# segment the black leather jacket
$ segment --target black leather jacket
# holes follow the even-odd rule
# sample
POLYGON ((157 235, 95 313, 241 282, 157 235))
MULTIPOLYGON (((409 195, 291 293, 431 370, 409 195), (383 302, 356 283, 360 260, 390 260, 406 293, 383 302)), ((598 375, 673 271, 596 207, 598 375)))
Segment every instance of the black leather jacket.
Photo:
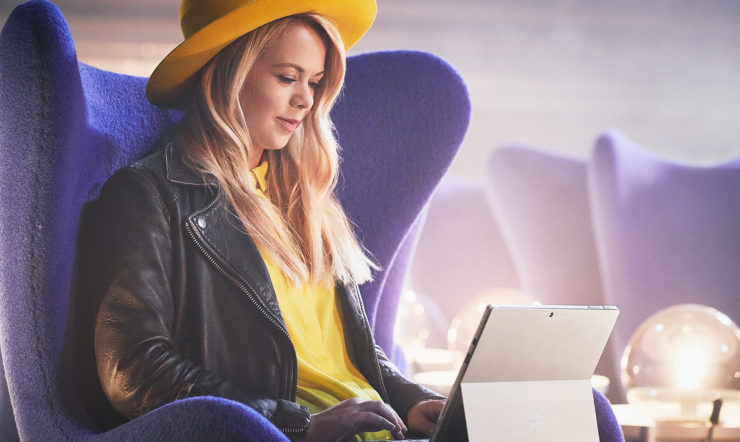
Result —
MULTIPOLYGON (((101 237, 93 271, 102 296, 95 329, 95 355, 103 391, 114 408, 128 420, 166 403, 189 396, 210 395, 236 400, 257 410, 292 439, 300 439, 310 424, 309 410, 296 404, 297 372, 296 354, 283 321, 269 276, 254 242, 243 230, 216 186, 205 181, 183 164, 171 143, 165 149, 116 173, 103 187, 99 203, 100 218, 95 227, 101 237)), ((411 405, 420 400, 440 397, 403 377, 373 340, 358 288, 337 285, 350 357, 367 380, 404 420, 411 405)))

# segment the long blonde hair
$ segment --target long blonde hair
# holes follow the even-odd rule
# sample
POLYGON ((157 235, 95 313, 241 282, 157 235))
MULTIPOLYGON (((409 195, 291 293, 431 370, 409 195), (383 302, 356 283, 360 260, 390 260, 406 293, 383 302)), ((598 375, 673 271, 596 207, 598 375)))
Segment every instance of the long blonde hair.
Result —
POLYGON ((378 268, 367 256, 357 240, 345 213, 334 194, 338 176, 339 146, 334 136, 329 113, 342 88, 345 71, 344 47, 339 32, 331 22, 318 14, 301 14, 269 23, 243 36, 218 53, 202 70, 189 106, 178 129, 177 140, 181 146, 185 163, 202 174, 214 177, 219 184, 221 197, 227 198, 244 229, 294 283, 362 283, 371 279, 371 269, 378 268), (327 47, 324 76, 320 87, 315 90, 314 104, 284 149, 264 151, 269 167, 266 178, 268 201, 257 196, 250 175, 248 158, 254 149, 240 101, 240 94, 248 74, 256 61, 270 45, 280 38, 292 23, 306 24, 323 37, 327 47))

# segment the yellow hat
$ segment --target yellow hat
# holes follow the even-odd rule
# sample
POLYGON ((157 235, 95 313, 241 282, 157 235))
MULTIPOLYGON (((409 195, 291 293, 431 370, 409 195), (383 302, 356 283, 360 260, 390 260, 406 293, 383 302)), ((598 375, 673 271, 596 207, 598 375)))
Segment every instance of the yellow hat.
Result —
POLYGON ((181 26, 185 40, 166 56, 155 69, 147 83, 146 94, 150 102, 163 107, 182 109, 186 105, 188 90, 196 73, 213 57, 222 49, 246 33, 270 22, 292 15, 314 11, 328 19, 338 28, 346 50, 354 45, 365 33, 373 23, 377 9, 375 0, 182 0, 180 11, 181 26))

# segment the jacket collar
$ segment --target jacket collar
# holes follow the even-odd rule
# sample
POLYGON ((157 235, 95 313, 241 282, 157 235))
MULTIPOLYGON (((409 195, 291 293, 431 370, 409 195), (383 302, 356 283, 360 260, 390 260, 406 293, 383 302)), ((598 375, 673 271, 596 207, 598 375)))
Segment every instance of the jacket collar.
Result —
POLYGON ((172 183, 184 185, 197 186, 217 186, 216 180, 210 175, 204 176, 197 173, 184 163, 180 150, 173 142, 168 142, 165 148, 165 164, 167 180, 172 183))

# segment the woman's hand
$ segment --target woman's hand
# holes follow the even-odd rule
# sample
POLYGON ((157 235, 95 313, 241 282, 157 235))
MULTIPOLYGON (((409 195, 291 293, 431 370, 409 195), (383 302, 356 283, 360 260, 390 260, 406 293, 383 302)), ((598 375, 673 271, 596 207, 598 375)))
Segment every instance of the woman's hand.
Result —
POLYGON ((403 439, 403 432, 408 431, 401 419, 391 407, 383 402, 356 398, 351 398, 312 416, 310 426, 306 435, 305 442, 330 441, 335 442, 352 440, 357 433, 389 430, 395 439, 403 439))
POLYGON ((430 436, 445 404, 445 400, 423 400, 413 405, 408 412, 408 418, 409 428, 414 432, 430 436))

